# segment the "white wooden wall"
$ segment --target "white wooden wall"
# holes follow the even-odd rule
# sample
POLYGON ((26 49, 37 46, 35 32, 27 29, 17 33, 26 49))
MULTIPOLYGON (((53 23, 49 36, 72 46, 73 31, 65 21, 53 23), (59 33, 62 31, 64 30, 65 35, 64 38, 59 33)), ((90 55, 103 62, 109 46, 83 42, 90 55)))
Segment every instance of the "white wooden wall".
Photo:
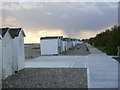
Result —
POLYGON ((66 51, 67 49, 67 41, 63 41, 63 51, 66 51))
POLYGON ((71 48, 71 41, 68 41, 67 44, 67 50, 71 48))
POLYGON ((41 55, 49 55, 58 54, 58 39, 45 39, 41 40, 40 46, 41 48, 41 55))
POLYGON ((14 39, 12 39, 12 46, 14 47, 12 51, 13 59, 13 73, 14 75, 15 71, 18 71, 18 43, 19 45, 18 40, 17 38, 14 39))
POLYGON ((14 38, 13 40, 12 38, 12 46, 14 47, 12 51, 13 57, 13 73, 16 71, 18 71, 24 68, 25 66, 25 57, 24 53, 25 55, 24 50, 24 37, 22 33, 20 32, 19 36, 14 38))
POLYGON ((73 41, 73 46, 76 46, 76 41, 73 41))
POLYGON ((25 67, 25 59, 24 46, 24 37, 22 33, 23 32, 20 32, 19 36, 18 39, 19 37, 18 44, 19 42, 18 49, 18 70, 24 69, 25 67))
POLYGON ((12 75, 12 67, 13 69, 12 64, 12 39, 9 33, 7 32, 3 38, 2 40, 3 44, 2 43, 3 53, 3 79, 4 79, 9 76, 12 75))
POLYGON ((0 90, 2 86, 2 80, 1 82, 2 76, 2 40, 0 38, 0 90))
POLYGON ((63 52, 63 40, 61 38, 60 41, 61 52, 63 52))

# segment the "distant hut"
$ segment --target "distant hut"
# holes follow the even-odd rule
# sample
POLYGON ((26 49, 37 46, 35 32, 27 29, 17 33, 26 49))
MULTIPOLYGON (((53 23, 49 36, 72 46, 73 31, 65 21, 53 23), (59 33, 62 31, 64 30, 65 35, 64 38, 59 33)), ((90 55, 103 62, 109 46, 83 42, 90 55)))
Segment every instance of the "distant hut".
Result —
POLYGON ((11 28, 10 27, 9 32, 12 38, 12 44, 13 48, 12 52, 13 58, 13 70, 14 72, 13 73, 18 71, 24 68, 25 66, 25 60, 24 45, 24 40, 25 34, 22 28, 11 28))
POLYGON ((63 51, 66 51, 67 49, 67 39, 65 38, 63 38, 63 51))
POLYGON ((60 36, 57 36, 53 37, 41 37, 40 41, 41 55, 50 55, 59 54, 63 51, 62 44, 63 44, 62 39, 64 37, 60 36))
POLYGON ((73 41, 73 46, 76 46, 77 44, 77 39, 74 38, 73 41))

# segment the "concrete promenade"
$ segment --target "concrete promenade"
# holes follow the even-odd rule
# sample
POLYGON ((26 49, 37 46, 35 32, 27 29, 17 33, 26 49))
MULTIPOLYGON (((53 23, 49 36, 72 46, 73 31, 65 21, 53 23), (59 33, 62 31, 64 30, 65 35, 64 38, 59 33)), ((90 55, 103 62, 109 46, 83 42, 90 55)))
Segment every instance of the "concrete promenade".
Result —
POLYGON ((112 59, 112 57, 107 55, 104 53, 100 51, 88 44, 85 45, 89 48, 91 54, 90 54, 86 56, 43 56, 29 60, 26 60, 26 68, 87 68, 88 84, 88 88, 118 88, 118 62, 116 60, 112 59))

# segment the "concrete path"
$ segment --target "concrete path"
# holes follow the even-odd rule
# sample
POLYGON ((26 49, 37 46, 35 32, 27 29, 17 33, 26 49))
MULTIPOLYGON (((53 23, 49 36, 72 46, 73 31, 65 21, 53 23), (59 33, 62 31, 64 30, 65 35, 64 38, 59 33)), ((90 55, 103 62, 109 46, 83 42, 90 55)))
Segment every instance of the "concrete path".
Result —
POLYGON ((88 88, 118 88, 118 62, 115 60, 111 58, 113 57, 108 56, 104 53, 103 53, 100 51, 94 48, 88 44, 87 45, 87 46, 89 49, 91 53, 86 59, 87 61, 88 77, 88 88))
POLYGON ((85 57, 87 56, 42 56, 34 59, 28 60, 26 60, 25 67, 28 68, 86 68, 87 63, 86 65, 86 61, 85 57))
POLYGON ((87 44, 87 46, 89 49, 91 53, 90 55, 86 56, 43 56, 30 60, 26 60, 25 66, 27 67, 25 68, 87 68, 88 80, 88 88, 118 88, 118 62, 115 60, 111 58, 113 57, 108 56, 104 53, 103 53, 95 48, 94 49, 91 45, 87 44))

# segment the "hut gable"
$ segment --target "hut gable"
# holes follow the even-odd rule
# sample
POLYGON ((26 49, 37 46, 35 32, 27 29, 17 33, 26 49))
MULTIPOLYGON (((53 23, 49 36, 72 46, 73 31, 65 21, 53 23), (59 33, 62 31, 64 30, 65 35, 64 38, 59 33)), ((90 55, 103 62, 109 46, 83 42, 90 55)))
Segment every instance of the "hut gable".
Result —
POLYGON ((9 28, 0 28, 0 33, 3 38, 7 32, 9 28))
POLYGON ((18 37, 20 33, 21 31, 22 33, 25 38, 25 34, 23 30, 21 29, 23 28, 11 28, 10 27, 9 32, 12 38, 18 37))

